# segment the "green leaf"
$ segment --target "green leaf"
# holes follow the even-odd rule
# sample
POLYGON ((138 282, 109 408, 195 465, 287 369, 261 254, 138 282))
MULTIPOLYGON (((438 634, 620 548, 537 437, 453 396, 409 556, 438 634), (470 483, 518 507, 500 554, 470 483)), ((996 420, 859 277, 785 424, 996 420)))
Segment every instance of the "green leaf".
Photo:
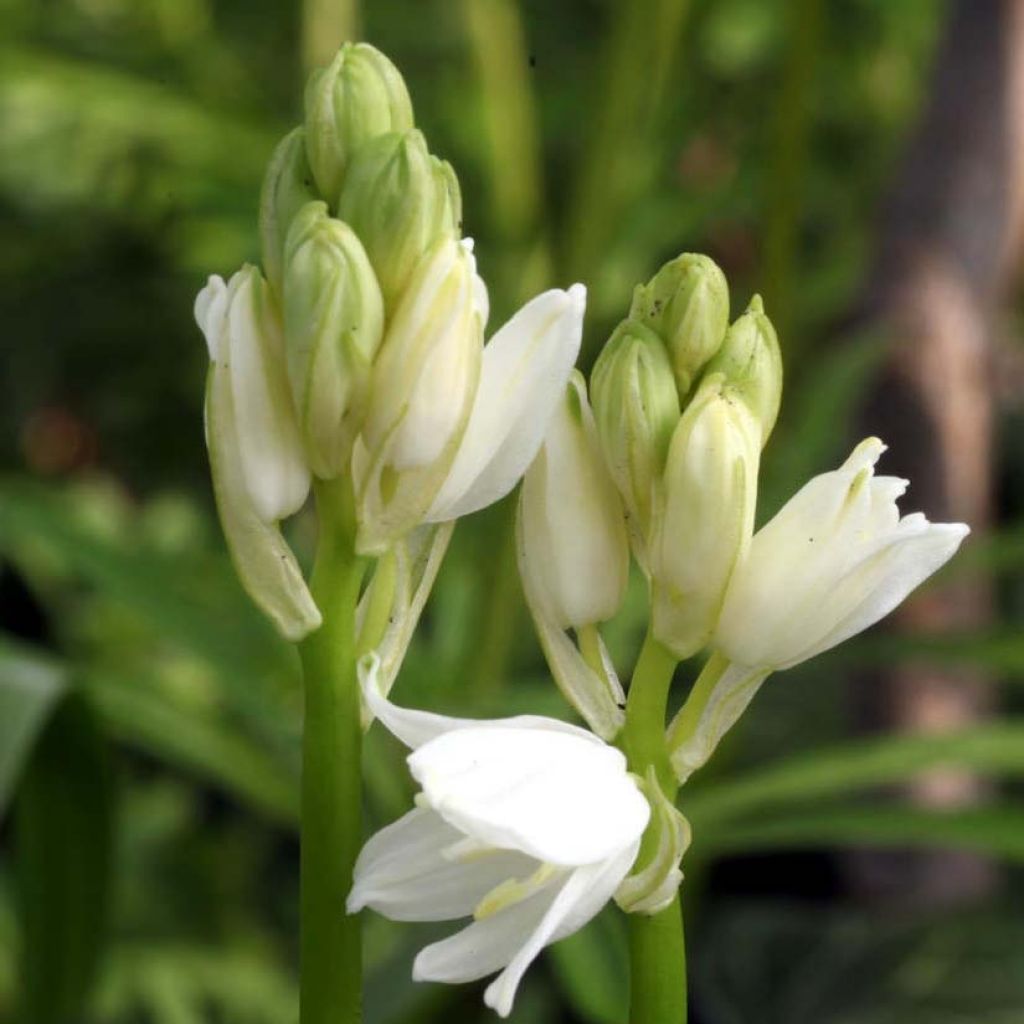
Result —
POLYGON ((1024 723, 1008 722, 947 734, 888 737, 858 741, 795 756, 756 769, 732 780, 684 789, 680 802, 690 820, 708 826, 721 819, 730 819, 771 808, 829 797, 846 796, 875 786, 902 781, 926 769, 955 766, 990 772, 1024 774, 1024 723))
POLYGON ((219 787, 279 825, 294 827, 298 822, 299 780, 293 768, 270 755, 238 729, 233 730, 213 720, 206 714, 172 702, 149 687, 130 680, 98 675, 85 680, 85 689, 103 716, 113 735, 127 744, 219 787))
POLYGON ((67 689, 67 674, 62 668, 20 646, 0 640, 0 821, 3 816, 24 764, 41 730, 67 689))
POLYGON ((1024 864, 1024 809, 998 805, 939 812, 902 805, 871 807, 818 808, 800 813, 777 815, 759 821, 703 827, 703 823, 694 823, 694 845, 703 855, 757 851, 774 848, 815 848, 827 846, 880 846, 950 847, 979 851, 1024 864))
POLYGON ((557 980, 577 1015, 594 1024, 624 1024, 628 1016, 628 955, 622 915, 615 907, 608 907, 582 930, 549 948, 557 980))
POLYGON ((56 710, 39 741, 26 770, 15 806, 15 875, 22 934, 20 970, 23 1024, 67 1024, 81 1019, 82 1008, 97 969, 105 938, 111 870, 113 827, 111 782, 105 742, 92 709, 84 697, 73 693, 56 710))

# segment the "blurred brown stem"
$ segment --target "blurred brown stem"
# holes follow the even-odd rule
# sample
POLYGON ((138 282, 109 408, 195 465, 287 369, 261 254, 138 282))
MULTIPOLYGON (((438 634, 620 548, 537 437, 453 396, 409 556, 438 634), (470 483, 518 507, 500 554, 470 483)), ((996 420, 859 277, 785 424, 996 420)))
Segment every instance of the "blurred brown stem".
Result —
MULTIPOLYGON (((956 0, 937 56, 925 108, 883 212, 874 266, 854 324, 878 328, 889 341, 889 354, 865 412, 864 425, 892 445, 885 471, 913 480, 912 506, 924 509, 933 520, 965 520, 977 534, 988 528, 993 518, 993 390, 990 367, 994 325, 1009 277, 1016 268, 1024 205, 1024 4, 1019 0, 956 0)), ((990 682, 981 671, 902 665, 874 679, 857 681, 872 727, 912 731, 956 729, 986 714, 992 701, 990 682)), ((866 854, 853 859, 853 876, 861 891, 886 900, 931 905, 968 899, 991 887, 994 868, 980 857, 942 850, 929 854, 866 854)), ((991 583, 980 575, 931 589, 905 605, 895 621, 905 631, 953 632, 979 630, 992 617, 991 583)), ((949 808, 978 800, 983 783, 963 770, 924 775, 908 787, 907 797, 922 804, 949 808)))

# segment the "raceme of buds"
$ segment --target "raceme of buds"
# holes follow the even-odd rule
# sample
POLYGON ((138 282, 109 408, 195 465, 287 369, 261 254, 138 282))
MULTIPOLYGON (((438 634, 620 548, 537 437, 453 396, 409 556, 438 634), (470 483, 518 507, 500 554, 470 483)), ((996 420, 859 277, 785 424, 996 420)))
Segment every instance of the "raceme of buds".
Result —
POLYGON ((666 263, 648 283, 636 288, 629 318, 641 322, 660 336, 668 350, 680 395, 686 396, 703 367, 719 348, 725 335, 729 317, 729 294, 726 278, 718 266, 705 255, 685 253, 666 263))
POLYGON ((703 648, 712 635, 732 572, 748 546, 753 528, 761 437, 759 423, 720 374, 705 377, 675 430, 665 469, 663 513, 658 517, 649 555, 652 602, 653 635, 679 658, 687 658, 703 648))
POLYGON ((236 569, 246 590, 288 640, 298 640, 320 624, 320 615, 306 587, 302 574, 276 523, 299 509, 309 492, 310 478, 296 426, 284 365, 283 341, 279 319, 269 289, 256 268, 246 265, 226 283, 214 275, 195 300, 195 318, 208 343, 210 359, 206 399, 206 434, 217 506, 236 569))
POLYGON ((379 51, 366 43, 348 44, 343 45, 329 66, 311 74, 306 90, 305 103, 306 145, 309 163, 320 195, 334 205, 339 195, 349 162, 362 146, 377 136, 392 132, 405 132, 414 125, 412 106, 403 78, 395 66, 379 51))
POLYGON ((286 242, 284 288, 284 304, 288 376, 307 454, 314 473, 322 478, 332 478, 347 471, 352 445, 364 415, 372 365, 383 338, 384 309, 378 284, 360 240, 348 225, 328 215, 326 203, 310 202, 295 215, 286 242))
POLYGON ((349 165, 338 203, 339 217, 351 225, 364 244, 380 283, 385 302, 390 310, 394 306, 423 255, 441 239, 458 239, 461 227, 461 199, 458 182, 451 165, 431 155, 421 131, 411 130, 404 133, 390 133, 373 139, 357 152, 349 165))
POLYGON ((486 290, 476 274, 470 243, 444 240, 423 259, 397 307, 375 365, 369 413, 354 455, 360 552, 378 553, 420 522, 442 522, 466 515, 498 500, 514 487, 536 454, 579 350, 586 293, 582 286, 545 292, 528 303, 497 332, 481 354, 483 322, 486 316, 486 290))
POLYGON ((619 751, 582 729, 538 715, 478 722, 399 708, 378 692, 376 659, 371 655, 359 664, 364 699, 386 728, 412 750, 407 763, 420 788, 416 808, 369 839, 359 857, 346 907, 351 914, 367 907, 398 921, 441 921, 473 917, 462 930, 421 950, 413 965, 413 979, 459 984, 498 974, 485 991, 484 1002, 504 1018, 510 1013, 521 977, 545 946, 574 933, 596 915, 612 897, 635 860, 651 811, 619 751))
POLYGON ((780 407, 783 377, 782 359, 775 330, 765 313, 760 296, 755 296, 743 315, 738 318, 729 329, 722 346, 706 368, 706 374, 719 373, 724 375, 732 390, 744 400, 761 424, 763 446, 772 432, 780 407))
POLYGON ((604 463, 582 375, 573 370, 565 398, 554 415, 539 453, 523 479, 521 507, 524 567, 549 619, 562 630, 612 619, 621 605, 628 579, 628 542, 620 500, 604 463))
POLYGON ((264 177, 260 200, 259 226, 264 267, 268 280, 279 298, 282 294, 283 283, 285 242, 292 220, 303 206, 318 198, 306 157, 304 128, 297 128, 282 139, 272 156, 264 177))
POLYGON ((605 739, 612 739, 622 726, 624 696, 595 625, 614 616, 622 603, 628 579, 629 546, 621 503, 604 462, 581 374, 574 370, 563 400, 551 420, 544 443, 523 479, 517 518, 517 556, 525 594, 550 668, 562 692, 595 732, 605 739), (571 627, 587 648, 585 656, 564 632, 571 627))
POLYGON ((609 469, 626 506, 631 540, 639 563, 646 566, 646 545, 650 532, 657 490, 672 436, 680 418, 680 402, 666 347, 654 332, 633 320, 625 320, 614 332, 595 363, 591 378, 591 394, 598 432, 609 469))
POLYGON ((755 535, 745 558, 740 562, 731 581, 713 643, 733 663, 773 670, 788 668, 830 648, 870 626, 895 608, 910 592, 951 558, 969 531, 965 524, 931 524, 920 512, 900 518, 896 500, 906 491, 907 481, 891 477, 874 477, 874 466, 886 447, 875 437, 860 443, 840 469, 813 478, 755 535))

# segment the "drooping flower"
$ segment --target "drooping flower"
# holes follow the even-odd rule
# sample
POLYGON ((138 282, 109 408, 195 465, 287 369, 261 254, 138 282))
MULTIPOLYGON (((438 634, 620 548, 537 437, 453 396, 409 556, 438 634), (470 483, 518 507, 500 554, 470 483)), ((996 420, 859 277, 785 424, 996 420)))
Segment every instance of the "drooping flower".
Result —
POLYGON ((206 435, 217 506, 233 560, 245 589, 287 639, 298 640, 320 624, 321 619, 294 557, 280 533, 278 522, 300 509, 310 489, 310 471, 305 459, 287 382, 281 324, 270 290, 255 267, 245 266, 226 283, 214 275, 195 300, 195 318, 207 341, 210 358, 205 407, 206 435))
POLYGON ((594 732, 611 740, 622 726, 624 695, 596 626, 614 616, 621 606, 628 580, 629 549, 623 507, 601 452, 582 374, 574 370, 563 400, 552 419, 541 449, 524 477, 517 517, 517 553, 522 584, 548 663, 559 687, 594 732), (574 630, 577 644, 565 633, 574 630))
POLYGON ((523 974, 544 947, 579 930, 611 899, 636 858, 651 811, 621 753, 584 729, 536 715, 489 721, 465 720, 396 707, 379 690, 377 657, 370 655, 359 665, 364 698, 373 714, 412 751, 407 763, 420 788, 416 808, 369 839, 360 855, 347 907, 353 913, 367 907, 398 921, 445 921, 472 916, 474 921, 448 938, 427 946, 415 957, 414 980, 458 983, 498 974, 485 991, 485 1003, 507 1017, 523 974))

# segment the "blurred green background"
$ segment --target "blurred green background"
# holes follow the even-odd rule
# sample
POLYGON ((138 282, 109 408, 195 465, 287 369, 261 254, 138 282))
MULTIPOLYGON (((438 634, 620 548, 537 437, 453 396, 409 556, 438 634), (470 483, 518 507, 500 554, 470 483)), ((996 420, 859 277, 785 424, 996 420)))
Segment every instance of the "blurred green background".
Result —
MULTIPOLYGON (((192 300, 207 276, 259 258, 255 210, 263 168, 277 139, 300 119, 304 73, 353 35, 378 45, 401 67, 432 149, 456 165, 496 324, 533 291, 582 279, 589 286, 585 363, 626 310, 632 286, 682 249, 709 252, 731 280, 734 316, 758 290, 779 329, 788 371, 784 417, 766 456, 761 519, 802 481, 840 457, 877 392, 889 348, 867 296, 908 141, 943 99, 935 56, 954 10, 938 0, 521 0, 304 0, 0 0, 0 891, 0 1019, 21 1024, 277 1024, 296 1020, 298 662, 247 602, 232 574, 213 513, 201 430, 206 349, 192 319, 192 300)), ((954 464, 981 464, 995 500, 991 521, 919 607, 945 607, 943 593, 982 595, 969 614, 940 619, 938 632, 881 630, 771 682, 714 764, 685 789, 681 805, 696 833, 684 867, 695 1024, 1008 1024, 1024 1019, 1024 811, 1018 801, 1024 742, 1018 683, 1023 677, 1024 456, 1013 382, 1019 318, 1014 256, 989 267, 990 253, 1013 248, 998 232, 979 260, 985 336, 1009 367, 987 397, 998 428, 990 449, 953 448, 954 464), (890 714, 894 668, 984 695, 939 733, 904 733, 921 716, 890 714)), ((483 715, 529 710, 564 716, 521 604, 505 504, 462 522, 395 693, 400 702, 483 715)), ((612 910, 543 957, 522 988, 513 1021, 624 1024, 627 986, 622 921, 612 910)), ((487 1020, 478 989, 412 985, 412 954, 438 931, 368 917, 367 1015, 370 1023, 487 1020)), ((396 743, 373 729, 366 753, 368 822, 375 828, 407 810, 412 792, 396 743)), ((636 654, 646 616, 640 580, 608 638, 623 670, 636 654)), ((1020 3, 977 0, 966 20, 989 18, 994 32, 1020 3)), ((948 515, 941 478, 910 492, 933 517, 948 515)), ((991 105, 945 113, 1011 137, 991 105)), ((298 518, 291 539, 307 557, 314 523, 298 518)), ((946 220, 999 215, 971 208, 970 191, 946 220)), ((938 151, 917 185, 950 172, 938 151)), ((1014 218, 1012 159, 1002 212, 1014 218)))

